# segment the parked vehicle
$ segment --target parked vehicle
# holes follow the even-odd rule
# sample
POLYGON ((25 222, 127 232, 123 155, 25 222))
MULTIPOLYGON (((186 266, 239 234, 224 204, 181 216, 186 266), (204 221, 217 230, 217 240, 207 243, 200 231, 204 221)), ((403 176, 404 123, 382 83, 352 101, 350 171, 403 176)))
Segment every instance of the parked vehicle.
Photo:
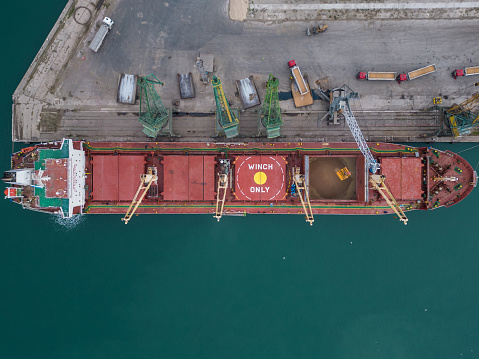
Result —
POLYGON ((316 26, 312 26, 308 28, 307 28, 306 32, 307 36, 315 35, 325 31, 327 30, 328 26, 327 24, 321 24, 323 25, 316 26))
POLYGON ((458 69, 453 71, 452 73, 452 77, 455 79, 458 77, 474 75, 478 75, 479 73, 479 66, 473 66, 475 67, 470 67, 463 69, 458 69))
POLYGON ((400 83, 404 81, 412 80, 425 75, 432 73, 436 71, 436 67, 435 64, 433 64, 410 72, 406 74, 401 74, 396 77, 396 82, 400 83))
POLYGON ((110 18, 106 17, 102 20, 102 24, 95 35, 89 46, 94 52, 98 52, 101 46, 104 39, 114 23, 110 18))
POLYGON ((298 66, 296 65, 295 60, 292 60, 288 62, 292 75, 293 78, 298 88, 301 95, 303 95, 309 92, 309 89, 304 79, 298 66))

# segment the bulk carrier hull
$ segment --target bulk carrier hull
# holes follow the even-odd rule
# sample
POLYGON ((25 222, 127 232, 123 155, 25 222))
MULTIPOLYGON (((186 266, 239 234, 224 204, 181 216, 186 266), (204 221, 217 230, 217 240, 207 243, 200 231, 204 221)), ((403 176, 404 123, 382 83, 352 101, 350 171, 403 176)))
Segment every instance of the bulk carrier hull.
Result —
MULTIPOLYGON (((147 142, 125 143, 103 142, 92 143, 67 140, 37 145, 12 154, 12 168, 4 173, 3 180, 7 183, 6 197, 28 209, 59 214, 65 218, 80 214, 126 214, 141 186, 140 176, 150 171, 155 176, 136 208, 136 213, 163 214, 218 214, 218 204, 223 197, 221 215, 269 214, 327 214, 372 215, 396 213, 393 206, 370 182, 371 173, 366 169, 365 159, 355 143, 211 143, 147 142), (304 180, 304 189, 299 188, 294 179, 295 170, 304 180), (221 189, 221 178, 227 182, 221 189)), ((477 175, 469 163, 457 154, 428 147, 415 147, 386 143, 367 143, 380 168, 380 174, 393 199, 402 211, 427 210, 454 205, 464 199, 477 184, 477 175)))

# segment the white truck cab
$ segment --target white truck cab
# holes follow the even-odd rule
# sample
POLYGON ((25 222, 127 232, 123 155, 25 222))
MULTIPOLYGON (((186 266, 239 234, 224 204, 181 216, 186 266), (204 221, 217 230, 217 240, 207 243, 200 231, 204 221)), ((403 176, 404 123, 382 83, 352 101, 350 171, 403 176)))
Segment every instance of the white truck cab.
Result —
POLYGON ((105 17, 103 20, 103 24, 105 24, 110 30, 111 28, 114 23, 112 19, 108 17, 105 17))

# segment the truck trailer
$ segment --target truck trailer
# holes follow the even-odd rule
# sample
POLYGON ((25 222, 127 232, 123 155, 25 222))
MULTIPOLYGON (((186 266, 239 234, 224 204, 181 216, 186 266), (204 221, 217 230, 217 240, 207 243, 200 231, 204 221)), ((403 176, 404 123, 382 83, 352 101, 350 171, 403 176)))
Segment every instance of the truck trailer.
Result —
POLYGON ((479 66, 476 66, 472 67, 466 67, 468 68, 454 70, 452 73, 452 77, 455 79, 458 77, 474 75, 478 75, 479 73, 479 66))
POLYGON ((415 70, 414 70, 406 74, 401 74, 396 77, 396 82, 400 83, 404 81, 412 80, 425 75, 432 73, 436 71, 436 68, 435 64, 434 64, 415 70))
POLYGON ((94 52, 98 52, 101 46, 104 39, 114 23, 110 18, 106 17, 103 20, 101 25, 94 37, 89 46, 94 52))
POLYGON ((375 80, 390 81, 394 81, 396 78, 396 72, 359 72, 356 77, 360 80, 375 80))
POLYGON ((298 88, 301 95, 303 95, 309 92, 309 90, 307 85, 303 77, 299 68, 295 62, 295 60, 292 60, 288 62, 292 75, 293 78, 298 88))

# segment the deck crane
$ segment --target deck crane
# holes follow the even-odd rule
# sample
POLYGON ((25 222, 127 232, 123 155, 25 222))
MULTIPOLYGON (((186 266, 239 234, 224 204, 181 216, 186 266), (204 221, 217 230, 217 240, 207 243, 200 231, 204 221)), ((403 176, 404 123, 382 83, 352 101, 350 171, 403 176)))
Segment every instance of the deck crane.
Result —
POLYGON ((143 132, 149 137, 156 138, 160 132, 165 132, 164 128, 169 125, 167 132, 172 136, 171 121, 171 111, 164 106, 154 86, 159 85, 163 86, 165 84, 158 80, 155 75, 151 74, 145 77, 138 77, 137 84, 140 90, 140 112, 139 121, 144 127, 143 132))
POLYGON ((281 117, 281 109, 279 105, 279 98, 278 94, 279 80, 271 74, 270 74, 268 79, 265 97, 263 106, 259 113, 259 125, 258 123, 259 131, 257 132, 261 133, 262 128, 266 129, 267 138, 275 138, 280 136, 280 129, 283 124, 281 117))
POLYGON ((406 226, 408 219, 402 209, 386 186, 385 183, 386 176, 382 175, 371 175, 369 181, 372 185, 383 197, 387 203, 394 211, 398 216, 399 220, 403 222, 406 226))
POLYGON ((125 215, 125 217, 121 219, 127 224, 134 214, 141 203, 153 182, 157 180, 157 176, 153 173, 155 168, 149 167, 146 174, 141 174, 140 177, 141 182, 133 199, 125 215))
POLYGON ((456 137, 469 133, 473 127, 479 125, 479 114, 471 112, 479 103, 479 93, 476 93, 470 98, 460 104, 445 110, 444 114, 445 119, 448 124, 453 136, 456 137))
POLYGON ((406 224, 408 219, 388 188, 385 183, 386 176, 382 175, 376 175, 376 172, 380 169, 380 165, 373 156, 366 142, 358 124, 350 108, 349 99, 359 99, 359 94, 354 92, 345 85, 341 88, 335 90, 339 90, 339 96, 335 98, 331 94, 330 112, 342 112, 359 148, 366 159, 366 169, 372 173, 369 177, 369 182, 382 196, 388 204, 398 216, 400 220, 406 224))
POLYGON ((219 175, 217 191, 217 196, 216 209, 214 218, 219 222, 223 214, 226 194, 228 187, 228 177, 230 170, 230 160, 226 159, 219 159, 220 167, 220 172, 217 174, 219 175))
POLYGON ((306 216, 306 220, 312 227, 314 220, 312 210, 309 198, 308 189, 306 188, 304 175, 300 173, 300 167, 293 167, 292 171, 294 184, 295 184, 297 192, 302 204, 304 212, 306 216))
POLYGON ((230 107, 227 100, 222 87, 221 80, 214 75, 213 74, 212 86, 213 86, 216 104, 216 128, 218 133, 224 133, 227 138, 231 138, 235 137, 239 135, 239 114, 234 112, 230 107))
POLYGON ((366 159, 366 166, 374 175, 380 167, 380 165, 373 156, 371 152, 356 120, 350 108, 349 101, 351 99, 358 99, 360 95, 356 92, 353 92, 348 86, 344 85, 342 88, 336 89, 331 91, 330 113, 334 114, 340 112, 342 112, 353 136, 359 148, 366 159), (339 96, 333 98, 334 91, 339 92, 339 96))

